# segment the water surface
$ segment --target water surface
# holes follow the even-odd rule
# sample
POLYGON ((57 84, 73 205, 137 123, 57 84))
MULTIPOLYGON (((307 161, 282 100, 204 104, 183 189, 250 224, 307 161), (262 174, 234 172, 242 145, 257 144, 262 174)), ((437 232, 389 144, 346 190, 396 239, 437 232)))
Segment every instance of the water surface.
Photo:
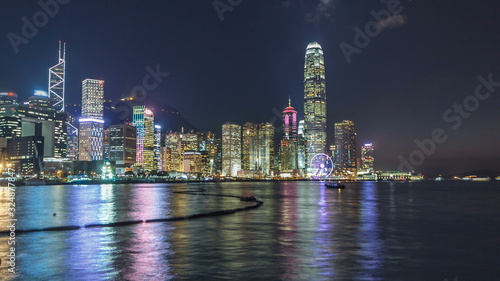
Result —
MULTIPOLYGON (((18 230, 71 225, 84 227, 73 231, 43 231, 16 234, 16 275, 7 273, 8 236, 0 236, 0 279, 8 280, 298 280, 500 280, 500 219, 500 182, 370 182, 348 183, 345 190, 327 190, 318 182, 235 182, 231 183, 202 183, 19 187, 16 192, 16 214, 18 230), (265 203, 260 208, 228 215, 159 223, 145 223, 116 227, 83 228, 89 224, 186 216, 200 213, 239 208, 253 203, 240 202, 237 198, 209 196, 203 194, 220 194, 257 197, 265 203), (179 191, 196 191, 190 194, 175 193, 179 191)), ((4 188, 0 192, 0 230, 6 230, 7 193, 4 188)))

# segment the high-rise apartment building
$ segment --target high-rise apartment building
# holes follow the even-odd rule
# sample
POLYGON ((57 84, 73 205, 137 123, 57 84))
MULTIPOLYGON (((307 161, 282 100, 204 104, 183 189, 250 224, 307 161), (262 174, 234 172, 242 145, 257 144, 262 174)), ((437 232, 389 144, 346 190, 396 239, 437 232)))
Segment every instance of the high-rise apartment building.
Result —
POLYGON ((104 81, 93 79, 85 79, 82 83, 82 114, 79 123, 78 152, 80 161, 86 161, 103 160, 103 125, 104 127, 103 112, 104 86, 104 81))
POLYGON ((356 135, 355 131, 354 122, 348 120, 344 120, 340 123, 335 123, 335 145, 334 164, 335 172, 339 174, 343 174, 356 175, 357 170, 356 151, 356 135))
POLYGON ((143 104, 142 106, 133 106, 133 126, 136 127, 137 134, 136 155, 136 161, 135 166, 146 171, 157 171, 157 163, 155 151, 156 140, 155 140, 154 117, 154 113, 150 108, 146 108, 143 104))
POLYGON ((222 176, 236 177, 239 170, 241 170, 241 126, 234 123, 228 122, 222 125, 222 176))
POLYGON ((327 135, 326 114, 326 90, 325 67, 322 47, 316 42, 311 42, 306 49, 304 71, 304 132, 306 144, 306 157, 305 162, 307 167, 310 160, 317 154, 326 152, 327 135))

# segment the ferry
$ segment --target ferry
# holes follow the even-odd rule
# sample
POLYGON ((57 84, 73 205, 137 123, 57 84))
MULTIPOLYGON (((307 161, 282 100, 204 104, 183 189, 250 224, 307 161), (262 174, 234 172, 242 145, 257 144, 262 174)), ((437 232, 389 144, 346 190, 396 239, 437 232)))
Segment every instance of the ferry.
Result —
POLYGON ((469 176, 463 177, 462 180, 467 181, 489 181, 492 180, 488 177, 478 177, 475 175, 471 175, 469 176))

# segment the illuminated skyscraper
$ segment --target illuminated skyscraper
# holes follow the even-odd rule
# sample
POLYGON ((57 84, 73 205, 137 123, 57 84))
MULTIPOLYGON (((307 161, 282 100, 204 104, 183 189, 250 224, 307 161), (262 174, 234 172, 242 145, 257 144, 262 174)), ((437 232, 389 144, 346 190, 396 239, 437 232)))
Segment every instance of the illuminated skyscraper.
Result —
POLYGON ((297 111, 291 106, 291 102, 289 98, 289 106, 285 108, 283 112, 283 118, 284 122, 283 127, 283 138, 280 144, 280 171, 288 171, 298 169, 298 157, 297 134, 297 111))
POLYGON ((221 143, 220 139, 217 139, 215 133, 208 131, 203 134, 203 140, 204 144, 200 148, 201 152, 206 152, 208 157, 208 161, 207 174, 214 175, 220 175, 221 171, 221 143))
POLYGON ((297 155, 298 161, 297 159, 298 165, 298 169, 299 169, 303 172, 305 171, 306 167, 306 157, 307 159, 306 152, 306 147, 304 131, 304 120, 300 120, 299 122, 297 134, 297 155))
POLYGON ((133 106, 133 124, 137 131, 136 160, 135 166, 139 167, 147 171, 155 171, 157 168, 157 164, 155 150, 156 141, 155 139, 154 118, 154 114, 152 110, 143 106, 133 106))
POLYGON ((356 175, 357 170, 356 155, 356 135, 355 131, 354 122, 344 119, 342 123, 335 123, 335 147, 334 162, 335 172, 341 174, 345 174, 356 175))
POLYGON ((274 160, 275 153, 274 152, 275 148, 274 143, 274 126, 269 122, 260 125, 259 132, 259 142, 260 146, 259 153, 258 170, 262 172, 262 174, 267 175, 271 175, 273 170, 275 169, 274 160))
POLYGON ((79 144, 78 149, 80 161, 84 161, 103 160, 103 124, 104 126, 103 114, 104 80, 87 79, 82 82, 82 115, 79 121, 79 136, 78 140, 79 144))
POLYGON ((159 125, 154 125, 155 131, 155 161, 157 162, 156 167, 157 165, 157 171, 161 171, 163 166, 161 155, 161 126, 159 125))
POLYGON ((165 163, 163 163, 165 167, 165 171, 176 171, 180 172, 184 170, 182 170, 182 165, 184 152, 182 148, 182 134, 175 132, 171 132, 165 135, 165 141, 165 163))
POLYGON ((361 151, 361 156, 362 164, 361 169, 365 171, 368 171, 373 172, 374 170, 374 147, 372 143, 369 143, 362 146, 361 151))
POLYGON ((246 122, 242 127, 241 137, 242 141, 241 148, 242 149, 241 154, 241 166, 242 170, 256 170, 257 161, 258 157, 258 149, 259 145, 258 138, 259 125, 254 123, 246 122))
POLYGON ((228 122, 222 125, 222 176, 236 177, 239 170, 241 170, 241 126, 237 124, 228 122))
POLYGON ((326 90, 325 69, 323 51, 320 45, 316 42, 311 42, 307 47, 305 56, 304 75, 304 119, 305 117, 304 129, 306 145, 306 167, 309 167, 309 161, 317 154, 326 152, 327 133, 326 116, 326 90))
POLYGON ((284 120, 283 129, 283 139, 287 139, 296 140, 297 136, 297 112, 291 105, 291 100, 289 97, 289 102, 288 107, 286 107, 282 113, 283 115, 283 122, 284 120))
POLYGON ((243 125, 241 134, 242 142, 242 170, 253 171, 257 172, 263 175, 270 175, 271 171, 274 167, 273 163, 274 151, 274 128, 271 123, 257 124, 248 122, 243 125))
POLYGON ((16 93, 10 92, 2 92, 0 95, 0 138, 4 138, 21 137, 22 134, 21 129, 21 118, 18 113, 19 105, 17 100, 18 96, 16 93))
POLYGON ((116 172, 121 174, 125 172, 126 168, 130 168, 135 162, 136 158, 136 128, 129 124, 120 124, 118 125, 112 125, 109 127, 110 135, 110 152, 109 161, 115 161, 116 165, 116 172))
MULTIPOLYGON (((66 75, 65 71, 66 59, 66 44, 59 41, 58 62, 57 64, 49 68, 48 87, 48 96, 52 101, 53 103, 52 108, 61 113, 65 111, 65 81, 66 75)), ((56 158, 64 157, 68 157, 72 160, 76 160, 78 147, 78 131, 74 116, 67 114, 64 123, 66 132, 64 134, 67 140, 63 140, 66 152, 56 153, 56 155, 65 155, 63 156, 56 156, 56 158)), ((64 128, 60 127, 56 130, 61 130, 64 128)))
POLYGON ((63 112, 64 110, 65 80, 65 61, 66 53, 65 51, 66 43, 61 44, 60 40, 59 42, 58 63, 49 69, 49 97, 54 100, 53 108, 57 111, 63 112))

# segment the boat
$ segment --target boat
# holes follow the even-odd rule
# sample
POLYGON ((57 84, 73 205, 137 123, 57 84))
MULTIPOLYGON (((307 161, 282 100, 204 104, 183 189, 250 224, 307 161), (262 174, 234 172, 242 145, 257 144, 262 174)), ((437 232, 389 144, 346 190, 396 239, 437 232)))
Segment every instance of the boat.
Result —
POLYGON ((326 188, 330 188, 345 189, 345 185, 340 183, 341 182, 325 182, 324 184, 326 188))
POLYGON ((248 196, 240 198, 240 201, 251 201, 249 202, 257 201, 257 199, 253 196, 248 196))

